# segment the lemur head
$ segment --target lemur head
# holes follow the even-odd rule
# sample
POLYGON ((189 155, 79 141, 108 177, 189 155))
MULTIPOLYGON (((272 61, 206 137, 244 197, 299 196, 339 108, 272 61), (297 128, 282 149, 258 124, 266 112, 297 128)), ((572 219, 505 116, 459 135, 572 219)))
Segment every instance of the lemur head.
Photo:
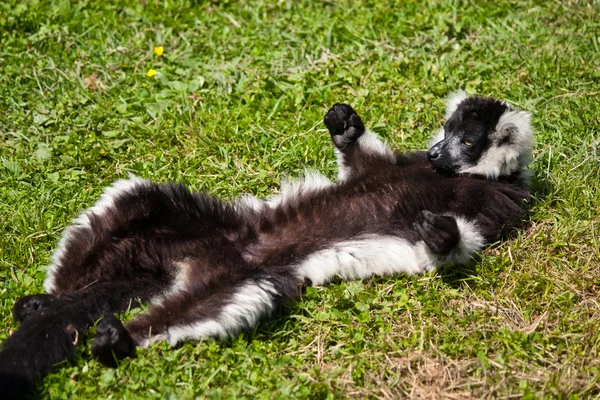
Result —
POLYGON ((531 126, 531 117, 529 113, 517 110, 506 103, 492 98, 468 97, 463 90, 450 95, 447 104, 446 122, 436 137, 433 145, 427 153, 428 159, 436 169, 458 174, 465 173, 482 175, 491 180, 509 176, 525 168, 530 161, 533 141, 533 130, 531 126))

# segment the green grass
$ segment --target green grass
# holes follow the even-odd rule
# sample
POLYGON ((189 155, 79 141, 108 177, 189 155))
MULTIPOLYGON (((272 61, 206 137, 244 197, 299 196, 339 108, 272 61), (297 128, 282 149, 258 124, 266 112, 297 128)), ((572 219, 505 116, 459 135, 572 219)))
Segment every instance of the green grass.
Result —
POLYGON ((260 324, 256 330, 224 343, 208 340, 171 349, 165 344, 154 345, 112 371, 103 367, 84 349, 80 358, 40 382, 39 391, 45 398, 153 398, 176 399, 210 398, 485 397, 591 397, 600 395, 600 79, 600 4, 596 1, 366 1, 188 1, 130 0, 126 1, 10 0, 0 7, 0 341, 16 328, 9 313, 16 298, 41 291, 46 266, 63 229, 80 212, 91 205, 109 182, 132 173, 161 182, 178 181, 229 199, 247 191, 262 197, 277 191, 280 180, 312 168, 335 177, 335 157, 321 118, 333 102, 350 102, 373 129, 399 149, 423 148, 442 121, 444 95, 456 89, 503 98, 533 113, 536 130, 534 204, 527 228, 506 242, 489 249, 470 267, 454 267, 417 277, 401 276, 313 288, 283 316, 260 324), (165 46, 161 58, 153 53, 154 46, 165 46), (145 73, 153 67, 159 73, 150 79, 145 73))

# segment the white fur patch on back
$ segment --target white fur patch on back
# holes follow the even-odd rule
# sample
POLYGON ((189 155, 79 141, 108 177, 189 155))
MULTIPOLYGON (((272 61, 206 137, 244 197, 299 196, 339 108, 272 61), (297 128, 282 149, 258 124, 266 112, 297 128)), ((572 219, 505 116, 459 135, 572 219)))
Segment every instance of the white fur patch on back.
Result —
POLYGON ((283 202, 289 201, 303 195, 316 192, 333 185, 333 182, 323 175, 315 171, 306 170, 304 176, 296 179, 289 179, 282 182, 279 194, 271 196, 265 201, 259 199, 254 196, 246 194, 240 196, 234 203, 237 209, 249 209, 255 211, 261 211, 266 207, 275 207, 283 202))
POLYGON ((274 297, 277 293, 272 283, 265 280, 247 282, 236 291, 231 300, 218 314, 215 318, 201 321, 188 325, 168 327, 168 333, 152 337, 139 344, 143 347, 158 340, 168 340, 173 347, 181 341, 188 339, 200 339, 214 337, 221 339, 238 334, 243 329, 255 326, 261 318, 269 315, 276 306, 274 297))
POLYGON ((489 149, 482 154, 476 165, 461 169, 459 173, 466 173, 483 175, 491 179, 496 179, 500 176, 507 176, 527 166, 531 160, 531 156, 533 144, 533 129, 531 125, 531 115, 527 112, 509 109, 500 118, 494 131, 489 138, 491 143, 489 149))
POLYGON ((237 209, 248 209, 256 211, 262 210, 266 203, 259 199, 254 196, 247 194, 243 194, 234 203, 237 209))
POLYGON ((285 181, 282 183, 280 193, 277 195, 270 197, 266 202, 270 207, 274 207, 284 202, 290 201, 304 195, 320 191, 328 187, 333 185, 333 182, 323 175, 317 172, 307 170, 304 177, 294 180, 285 181))
POLYGON ((52 295, 55 289, 55 276, 61 267, 66 249, 67 242, 71 239, 76 231, 83 229, 89 229, 90 225, 90 215, 101 215, 114 206, 116 198, 124 194, 131 192, 133 188, 142 185, 150 184, 150 181, 139 178, 133 175, 128 179, 124 179, 118 180, 108 187, 105 190, 98 201, 93 206, 82 213, 73 221, 74 225, 67 227, 58 243, 56 248, 53 254, 51 264, 47 267, 46 278, 43 285, 46 292, 52 295))

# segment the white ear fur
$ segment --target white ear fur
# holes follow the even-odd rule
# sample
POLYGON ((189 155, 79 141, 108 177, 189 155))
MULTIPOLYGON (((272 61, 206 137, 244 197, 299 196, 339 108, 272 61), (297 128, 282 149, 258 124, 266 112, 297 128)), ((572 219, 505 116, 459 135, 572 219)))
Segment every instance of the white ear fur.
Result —
POLYGON ((505 112, 499 119, 496 128, 496 133, 501 139, 507 135, 511 135, 511 143, 518 143, 526 147, 532 147, 533 141, 533 130, 531 124, 531 114, 525 111, 511 110, 505 112))
POLYGON ((449 119, 456 110, 462 101, 464 101, 469 95, 462 89, 451 93, 448 97, 446 101, 446 114, 445 119, 449 119))
POLYGON ((512 110, 504 113, 500 118, 496 127, 496 131, 502 138, 506 135, 510 135, 510 145, 513 150, 518 153, 519 163, 519 167, 523 168, 527 166, 531 160, 533 141, 533 129, 531 123, 531 113, 523 111, 512 110))
POLYGON ((533 145, 533 129, 531 125, 531 114, 527 112, 508 109, 500 118, 496 126, 495 131, 491 137, 492 143, 489 149, 483 154, 476 165, 462 170, 459 172, 485 175, 488 178, 496 179, 500 176, 507 176, 527 166, 531 160, 532 149, 533 145))
POLYGON ((445 136, 445 132, 444 128, 440 128, 436 134, 432 137, 429 143, 429 147, 431 147, 437 143, 443 140, 445 136))
MULTIPOLYGON (((468 97, 467 93, 463 89, 456 91, 449 94, 446 101, 446 111, 445 120, 449 119, 456 110, 462 101, 468 97)), ((445 133, 444 129, 442 127, 431 139, 429 143, 429 148, 435 144, 444 139, 445 133)))
POLYGON ((429 147, 430 147, 437 143, 442 141, 446 135, 446 133, 444 130, 444 128, 440 128, 436 133, 431 139, 429 142, 429 147))

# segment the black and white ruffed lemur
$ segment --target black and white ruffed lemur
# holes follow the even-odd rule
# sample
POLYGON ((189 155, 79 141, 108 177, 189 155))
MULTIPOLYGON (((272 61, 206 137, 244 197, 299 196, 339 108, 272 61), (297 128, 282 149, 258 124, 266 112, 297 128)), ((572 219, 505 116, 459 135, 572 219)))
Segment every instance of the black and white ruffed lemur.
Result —
POLYGON ((263 201, 247 195, 229 203, 204 193, 193 193, 180 184, 160 184, 135 177, 115 182, 91 208, 81 214, 65 231, 54 254, 44 286, 47 293, 20 298, 14 306, 14 318, 21 323, 17 331, 4 342, 0 355, 0 383, 6 393, 18 393, 39 375, 47 374, 53 365, 73 355, 87 328, 101 318, 90 351, 104 364, 114 366, 117 360, 134 354, 135 349, 163 339, 172 344, 210 337, 224 338, 252 327, 280 306, 296 298, 302 284, 323 285, 334 278, 357 279, 402 273, 418 274, 448 263, 463 263, 490 242, 494 242, 523 222, 529 197, 527 164, 530 160, 533 136, 529 114, 493 98, 469 97, 459 91, 448 99, 446 122, 428 152, 395 153, 362 124, 361 117, 347 104, 335 104, 324 117, 337 153, 339 176, 336 183, 317 173, 310 173, 302 180, 282 185, 280 194, 263 201), (151 302, 149 309, 124 325, 113 315, 144 302, 151 302))

